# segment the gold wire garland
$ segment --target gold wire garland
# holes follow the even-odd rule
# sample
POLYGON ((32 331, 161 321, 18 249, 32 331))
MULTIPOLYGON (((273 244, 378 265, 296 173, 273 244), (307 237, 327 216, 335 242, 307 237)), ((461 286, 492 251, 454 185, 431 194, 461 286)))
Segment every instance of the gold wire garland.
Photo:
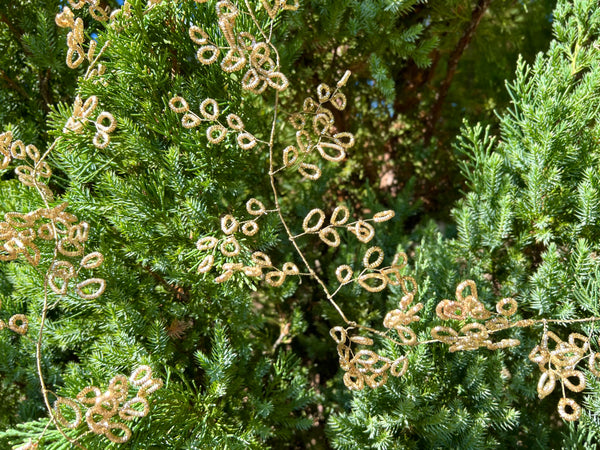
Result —
POLYGON ((217 101, 211 98, 207 98, 202 101, 199 108, 200 115, 198 115, 191 111, 188 103, 182 96, 174 96, 168 102, 169 108, 176 113, 184 113, 181 120, 182 126, 188 129, 196 128, 204 122, 217 122, 206 128, 206 137, 209 143, 214 144, 218 144, 224 141, 229 132, 237 133, 236 140, 239 147, 243 150, 249 150, 253 148, 257 145, 258 141, 255 136, 244 129, 244 124, 241 118, 235 114, 228 114, 225 121, 227 127, 219 121, 220 110, 217 101))
MULTIPOLYGON (((91 96, 84 103, 78 95, 74 103, 72 115, 66 122, 63 132, 69 132, 82 133, 87 123, 92 121, 90 117, 98 105, 98 100, 96 96, 91 96)), ((117 122, 113 115, 106 111, 99 113, 94 123, 96 131, 92 142, 96 148, 103 149, 109 145, 110 141, 110 134, 117 128, 117 122)))
POLYGON ((404 355, 394 360, 382 356, 371 350, 363 349, 356 352, 351 348, 353 344, 364 346, 372 346, 374 342, 371 338, 358 335, 350 335, 349 332, 352 328, 345 328, 337 326, 330 329, 330 335, 336 343, 340 366, 345 372, 343 378, 344 384, 351 390, 362 390, 366 385, 372 388, 376 388, 381 386, 386 383, 389 373, 393 376, 399 377, 405 374, 408 368, 408 359, 404 355))
MULTIPOLYGON (((258 41, 255 36, 246 31, 236 31, 236 21, 240 13, 239 8, 232 2, 228 0, 223 0, 216 3, 217 22, 222 35, 225 39, 227 46, 223 48, 224 55, 220 64, 222 71, 230 73, 246 70, 241 81, 242 88, 259 95, 269 87, 279 92, 286 90, 289 84, 287 77, 279 71, 278 63, 271 58, 272 43, 265 35, 265 41, 258 41)), ((197 52, 197 60, 204 65, 211 65, 216 62, 221 53, 220 46, 213 42, 207 32, 195 24, 189 27, 189 37, 196 44, 200 46, 197 52)), ((284 1, 277 0, 272 6, 265 0, 262 5, 273 20, 280 9, 295 10, 298 6, 297 2, 293 4, 288 4, 284 1)))
POLYGON ((595 376, 600 376, 595 363, 597 353, 590 351, 589 338, 579 333, 571 333, 568 338, 568 342, 561 340, 554 332, 546 330, 548 325, 544 322, 544 330, 540 344, 533 348, 529 355, 529 359, 538 365, 541 372, 537 388, 539 398, 543 399, 554 391, 557 380, 561 384, 563 396, 559 402, 557 408, 560 416, 567 421, 573 421, 578 420, 581 414, 581 406, 574 400, 565 396, 565 389, 575 393, 583 391, 586 386, 586 379, 582 371, 576 369, 577 365, 587 358, 589 371, 595 376))
POLYGON ((77 429, 85 421, 90 431, 99 435, 103 435, 113 443, 125 443, 131 438, 131 430, 128 425, 117 420, 129 422, 147 415, 149 411, 148 396, 163 386, 162 378, 152 378, 152 369, 146 365, 141 365, 134 370, 129 378, 122 375, 117 375, 110 380, 107 390, 103 393, 97 386, 87 386, 78 393, 75 399, 60 397, 54 402, 53 415, 56 421, 63 427, 70 429, 77 429), (138 389, 133 397, 129 398, 131 387, 138 389), (82 408, 86 412, 82 414, 82 408))
MULTIPOLYGON (((340 287, 353 282, 369 292, 379 292, 389 286, 400 286, 403 296, 397 308, 388 312, 382 322, 389 335, 349 321, 334 301, 327 287, 304 258, 282 216, 274 183, 275 208, 290 238, 310 272, 302 275, 295 262, 285 262, 279 270, 269 256, 261 252, 252 252, 249 263, 239 232, 250 238, 259 232, 258 218, 268 213, 263 203, 253 198, 245 206, 252 219, 241 222, 230 214, 221 219, 222 238, 207 236, 198 240, 196 246, 200 252, 206 252, 198 267, 198 273, 207 273, 215 266, 215 252, 233 260, 221 264, 221 272, 214 282, 226 282, 237 272, 249 277, 262 278, 273 287, 281 286, 289 276, 310 275, 322 286, 327 297, 350 327, 332 327, 330 334, 336 343, 344 384, 351 390, 381 387, 392 376, 402 376, 408 369, 408 355, 393 359, 382 356, 369 348, 375 344, 372 338, 352 333, 355 329, 369 331, 405 347, 440 342, 449 345, 449 351, 472 351, 484 347, 491 351, 520 345, 519 339, 491 340, 494 332, 544 323, 542 342, 531 351, 529 359, 540 367, 541 374, 537 389, 540 400, 550 394, 560 381, 563 391, 557 410, 565 421, 579 420, 582 408, 576 401, 564 395, 564 391, 581 392, 587 386, 584 374, 576 366, 587 359, 589 372, 600 377, 599 354, 591 351, 588 336, 572 332, 566 343, 547 328, 547 320, 508 320, 519 310, 516 300, 507 297, 496 302, 496 312, 489 311, 479 299, 474 281, 467 280, 457 285, 456 300, 443 300, 437 305, 436 314, 443 321, 475 321, 455 327, 437 326, 430 331, 434 341, 419 342, 411 324, 419 321, 423 303, 413 304, 417 291, 416 280, 401 273, 407 262, 406 254, 398 252, 390 266, 381 268, 385 255, 379 246, 368 247, 362 261, 364 268, 357 276, 350 265, 341 265, 334 271, 340 287)), ((89 224, 66 212, 67 203, 52 207, 48 206, 29 213, 7 213, 0 225, 0 261, 10 261, 22 257, 35 267, 41 262, 40 243, 55 240, 57 255, 47 272, 48 288, 57 295, 66 295, 71 287, 82 299, 93 300, 104 292, 107 283, 99 277, 77 282, 80 268, 90 270, 99 267, 105 258, 96 251, 84 256, 84 245, 88 238, 89 224), (79 264, 68 258, 80 258, 79 264)), ((147 396, 163 386, 162 380, 153 378, 150 366, 140 366, 128 378, 120 374, 113 378, 105 392, 94 386, 87 386, 73 399, 58 397, 54 405, 54 418, 63 428, 76 429, 85 421, 90 431, 117 443, 128 442, 132 430, 124 423, 147 415, 149 411, 147 396), (130 386, 138 387, 138 392, 129 398, 130 386), (89 406, 83 415, 81 405, 89 406)), ((281 168, 276 170, 270 161, 269 177, 284 169, 296 170, 306 181, 319 180, 323 172, 320 163, 341 163, 355 143, 355 136, 348 132, 336 132, 333 110, 345 110, 348 100, 342 91, 351 73, 346 71, 334 88, 322 82, 312 97, 305 98, 301 111, 290 115, 289 122, 296 131, 295 143, 283 149, 281 168)), ((201 64, 212 65, 222 56, 220 66, 227 73, 245 71, 241 78, 241 88, 260 95, 270 86, 277 94, 288 87, 288 79, 279 70, 279 55, 261 28, 262 41, 248 31, 238 31, 235 25, 241 11, 232 1, 224 0, 216 3, 219 29, 228 46, 217 46, 203 29, 195 25, 189 26, 189 38, 198 45, 197 58, 201 64)), ((182 114, 182 127, 192 129, 207 121, 206 138, 210 144, 220 144, 232 132, 239 149, 250 150, 258 144, 258 138, 246 131, 242 118, 231 112, 221 124, 219 103, 210 97, 201 102, 198 115, 191 111, 188 103, 182 96, 173 96, 168 103, 173 113, 182 114)), ((372 223, 381 223, 394 218, 394 211, 377 212, 371 219, 360 219, 351 223, 349 209, 341 204, 335 208, 327 225, 325 212, 319 208, 312 209, 302 222, 303 234, 315 235, 329 247, 339 247, 341 239, 337 228, 345 228, 362 243, 370 243, 376 235, 372 223)), ((22 184, 37 188, 46 201, 52 201, 52 193, 42 180, 51 177, 51 169, 35 146, 12 140, 12 133, 0 133, 0 170, 7 168, 13 160, 30 161, 15 168, 15 173, 22 184)), ((87 59, 90 63, 85 79, 105 73, 103 64, 94 69, 96 42, 91 39, 86 53, 82 18, 76 18, 69 7, 65 6, 56 17, 57 26, 70 29, 67 38, 67 66, 77 68, 87 59)), ((118 122, 110 112, 102 111, 93 121, 90 117, 99 104, 94 95, 84 101, 78 96, 63 132, 82 133, 89 121, 97 129, 92 142, 99 150, 107 147, 118 122)), ((299 3, 282 0, 261 0, 260 5, 273 20, 281 10, 297 10, 299 3)), ((67 0, 73 9, 80 9, 87 4, 89 13, 97 20, 108 21, 108 13, 93 0, 67 0)), ((25 334, 28 324, 26 315, 16 314, 6 323, 0 320, 0 330, 7 327, 15 333, 25 334)), ((130 16, 130 5, 126 1, 122 8, 111 13, 110 20, 130 16)), ((268 150, 273 161, 273 139, 271 135, 268 150)), ((148 8, 158 4, 159 0, 149 0, 148 8)), ((38 444, 30 443, 23 448, 36 448, 38 444)), ((247 12, 256 21, 253 11, 247 12)))
POLYGON ((504 298, 496 303, 496 312, 488 311, 484 304, 479 301, 475 281, 467 280, 460 283, 456 289, 456 301, 443 300, 437 304, 436 313, 441 320, 458 320, 463 321, 470 318, 477 320, 486 320, 486 323, 471 323, 464 326, 458 331, 451 327, 437 326, 431 330, 431 334, 434 339, 449 345, 449 352, 475 350, 482 347, 486 347, 491 350, 519 346, 521 342, 517 339, 504 339, 497 342, 492 341, 490 335, 498 331, 516 326, 516 322, 510 323, 507 318, 517 313, 517 302, 511 298, 504 298), (470 294, 465 294, 468 288, 470 294))

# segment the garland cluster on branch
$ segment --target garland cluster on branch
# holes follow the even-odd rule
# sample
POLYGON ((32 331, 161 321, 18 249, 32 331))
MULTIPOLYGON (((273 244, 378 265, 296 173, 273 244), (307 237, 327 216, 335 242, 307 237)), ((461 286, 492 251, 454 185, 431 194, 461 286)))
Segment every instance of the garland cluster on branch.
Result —
MULTIPOLYGON (((295 141, 281 149, 275 141, 279 99, 290 83, 280 70, 278 53, 270 38, 272 31, 261 28, 248 2, 245 9, 228 0, 216 3, 218 27, 228 46, 220 48, 201 27, 191 25, 188 36, 198 45, 197 58, 202 64, 213 64, 222 52, 226 52, 220 64, 225 73, 247 70, 240 82, 242 88, 256 95, 264 93, 269 86, 274 90, 271 133, 267 140, 262 140, 246 128, 242 118, 233 112, 222 118, 217 100, 208 97, 199 103, 199 115, 190 110, 190 102, 178 94, 168 101, 172 113, 182 114, 181 126, 188 130, 206 126, 206 139, 210 145, 219 145, 231 134, 242 151, 267 151, 273 204, 268 207, 255 197, 246 202, 247 220, 228 214, 220 219, 220 234, 204 236, 197 240, 196 248, 203 254, 196 271, 201 275, 217 269, 216 283, 224 283, 238 275, 265 280, 271 287, 280 287, 289 276, 314 279, 345 324, 331 327, 330 334, 335 342, 345 385, 352 390, 381 387, 391 375, 399 378, 410 370, 407 353, 393 359, 371 350, 376 341, 359 333, 370 333, 404 347, 440 344, 449 345, 448 352, 507 349, 520 345, 519 339, 508 337, 493 341, 493 335, 513 329, 543 325, 541 343, 532 350, 528 358, 542 370, 537 389, 540 399, 551 394, 559 381, 564 394, 558 404, 558 413, 566 421, 578 420, 582 407, 564 391, 581 392, 587 385, 578 364, 587 358, 590 373, 600 376, 597 363, 600 353, 591 350, 588 336, 571 332, 566 343, 548 328, 549 323, 565 324, 600 320, 596 317, 576 320, 516 319, 519 304, 512 298, 504 298, 497 302, 495 312, 488 310, 478 297, 475 281, 467 280, 456 286, 456 300, 441 300, 436 309, 437 318, 451 325, 432 327, 430 340, 420 341, 411 325, 421 320, 422 303, 413 304, 417 293, 417 281, 404 273, 408 255, 398 252, 387 267, 383 265, 386 256, 380 246, 371 246, 364 251, 360 268, 344 264, 335 269, 337 285, 328 287, 296 242, 301 239, 317 239, 328 247, 339 247, 342 233, 353 235, 363 245, 375 238, 375 225, 394 218, 394 211, 381 211, 368 218, 351 221, 352 213, 345 205, 337 205, 329 217, 320 207, 311 208, 299 225, 291 224, 280 204, 281 193, 275 179, 280 174, 295 174, 308 184, 323 176, 323 164, 342 162, 355 143, 354 134, 336 129, 332 109, 344 110, 348 100, 342 91, 351 74, 346 71, 333 89, 324 83, 317 87, 315 95, 304 100, 301 110, 290 115, 285 124, 295 129, 295 141), (397 308, 387 312, 383 321, 385 332, 350 321, 334 299, 340 289, 352 283, 369 292, 378 293, 390 286, 400 286, 403 296, 397 308), (260 232, 259 219, 274 214, 279 220, 305 271, 293 260, 276 265, 267 253, 251 250, 251 238, 260 232), (261 41, 248 32, 236 30, 236 19, 242 14, 247 14, 260 31, 261 41)), ((12 140, 12 132, 0 134, 1 169, 5 169, 16 160, 15 174, 21 183, 38 191, 44 206, 30 212, 7 212, 0 224, 0 261, 12 261, 21 257, 44 274, 45 299, 37 347, 38 372, 46 405, 55 424, 64 436, 80 448, 78 441, 66 435, 62 429, 78 429, 85 421, 90 431, 118 444, 128 441, 132 430, 123 422, 146 416, 149 411, 148 395, 163 386, 162 379, 153 378, 150 366, 139 366, 128 378, 120 374, 111 379, 106 392, 95 386, 86 386, 75 398, 57 397, 51 408, 40 363, 45 318, 50 306, 48 298, 50 291, 60 298, 72 291, 81 298, 91 300, 101 297, 106 287, 105 279, 84 275, 103 264, 104 256, 98 252, 84 253, 90 226, 67 211, 67 202, 51 206, 54 196, 45 182, 53 173, 46 159, 57 141, 42 155, 35 146, 12 140), (40 266, 49 243, 53 241, 51 262, 44 268, 40 266), (139 388, 133 397, 128 397, 131 386, 139 388), (83 404, 89 408, 82 414, 83 404)), ((89 121, 97 129, 91 143, 100 150, 109 146, 118 121, 106 110, 91 120, 99 101, 95 95, 84 101, 78 95, 63 133, 82 133, 89 121)), ((57 25, 69 28, 67 65, 75 69, 85 60, 83 23, 66 5, 56 18, 57 25)), ((271 27, 279 11, 298 9, 298 3, 261 1, 271 20, 271 27)), ((74 10, 89 4, 90 14, 98 20, 107 21, 110 17, 96 2, 68 0, 74 10)), ((27 333, 28 323, 25 315, 17 314, 8 321, 8 328, 19 334, 27 333)), ((86 57, 93 65, 95 44, 92 40, 86 57)), ((105 70, 101 64, 93 75, 103 75, 105 70)), ((112 14, 110 21, 128 16, 112 14)), ((7 325, 1 320, 0 330, 7 325)))

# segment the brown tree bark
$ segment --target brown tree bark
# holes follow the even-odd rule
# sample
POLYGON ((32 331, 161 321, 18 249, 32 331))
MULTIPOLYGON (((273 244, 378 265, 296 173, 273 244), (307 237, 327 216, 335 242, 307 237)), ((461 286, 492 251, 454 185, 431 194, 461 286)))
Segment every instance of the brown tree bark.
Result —
POLYGON ((487 10, 492 0, 479 0, 472 13, 471 20, 450 56, 445 77, 438 90, 434 104, 426 120, 426 125, 424 135, 424 144, 428 146, 435 132, 435 128, 440 117, 442 108, 458 66, 459 61, 465 51, 472 40, 483 16, 487 10))

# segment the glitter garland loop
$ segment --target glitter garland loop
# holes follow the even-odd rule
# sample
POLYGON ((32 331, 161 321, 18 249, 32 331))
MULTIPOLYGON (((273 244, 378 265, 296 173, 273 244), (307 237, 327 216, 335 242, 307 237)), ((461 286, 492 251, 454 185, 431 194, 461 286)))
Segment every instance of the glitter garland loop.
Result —
POLYGON ((343 381, 347 388, 351 390, 363 390, 365 385, 375 389, 385 384, 388 378, 388 374, 399 377, 405 374, 408 368, 408 360, 405 355, 394 360, 384 357, 371 350, 362 349, 355 353, 352 351, 352 345, 370 346, 374 343, 372 339, 358 335, 349 335, 348 331, 352 328, 346 329, 337 325, 330 330, 330 334, 332 338, 336 343, 340 366, 344 371, 343 381))
POLYGON ((152 378, 152 369, 145 364, 136 368, 128 379, 123 375, 117 375, 111 379, 107 390, 103 392, 97 386, 85 386, 77 395, 75 399, 60 397, 54 402, 53 415, 58 424, 69 429, 77 429, 84 419, 90 431, 99 435, 103 435, 114 443, 125 443, 131 438, 131 429, 124 423, 117 421, 118 418, 127 422, 144 417, 149 413, 148 395, 152 394, 163 386, 162 378, 152 378), (137 393, 127 401, 131 387, 138 388, 137 393), (82 415, 82 407, 87 409, 82 415))
MULTIPOLYGON (((286 76, 278 70, 278 66, 271 57, 270 41, 258 41, 255 36, 245 30, 237 31, 236 22, 240 12, 237 6, 229 0, 218 1, 215 8, 218 19, 217 22, 222 35, 228 45, 222 47, 224 55, 220 64, 222 70, 227 73, 244 71, 241 82, 242 88, 259 95, 268 87, 280 92, 288 88, 289 82, 286 76)), ((190 25, 188 32, 190 39, 196 44, 201 46, 197 52, 197 59, 201 64, 210 65, 216 62, 221 53, 219 46, 215 45, 206 31, 196 25, 190 25)), ((293 10, 298 9, 298 2, 289 5, 286 1, 276 0, 271 4, 268 0, 263 0, 263 6, 272 19, 280 9, 293 10)))

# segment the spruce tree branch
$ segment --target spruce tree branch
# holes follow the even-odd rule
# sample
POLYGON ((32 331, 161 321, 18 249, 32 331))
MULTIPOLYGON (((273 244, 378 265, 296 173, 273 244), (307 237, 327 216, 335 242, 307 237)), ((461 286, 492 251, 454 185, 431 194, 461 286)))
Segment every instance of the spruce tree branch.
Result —
POLYGON ((5 71, 4 70, 0 68, 0 79, 4 81, 9 87, 17 92, 23 97, 27 100, 30 100, 30 97, 23 87, 17 82, 7 75, 5 71))
POLYGON ((436 125, 440 118, 442 108, 446 98, 457 69, 458 64, 460 59, 472 40, 483 16, 487 10, 492 0, 479 0, 472 13, 471 21, 463 33, 456 46, 449 57, 446 74, 439 88, 435 98, 435 102, 428 116, 424 136, 424 141, 425 145, 429 145, 434 134, 436 125))
POLYGON ((25 33, 17 26, 4 14, 0 14, 0 21, 6 24, 9 30, 15 38, 19 43, 23 50, 26 55, 31 56, 33 55, 31 51, 27 48, 23 42, 22 38, 25 33))

